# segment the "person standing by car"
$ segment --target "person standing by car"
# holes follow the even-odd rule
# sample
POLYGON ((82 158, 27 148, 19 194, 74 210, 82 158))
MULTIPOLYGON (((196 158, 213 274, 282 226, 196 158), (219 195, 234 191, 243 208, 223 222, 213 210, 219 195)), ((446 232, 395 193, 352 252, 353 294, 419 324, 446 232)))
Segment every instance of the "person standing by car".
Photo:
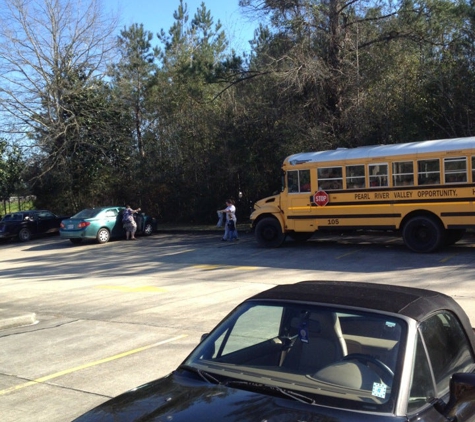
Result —
POLYGON ((236 208, 232 199, 227 199, 226 202, 226 208, 222 210, 218 210, 218 213, 224 213, 226 216, 226 220, 224 236, 223 235, 222 241, 231 240, 235 239, 238 240, 237 225, 236 208), (234 224, 234 228, 233 232, 230 232, 229 227, 229 223, 231 220, 234 224))
POLYGON ((142 210, 139 207, 135 210, 132 209, 130 205, 126 205, 126 209, 124 210, 123 217, 122 221, 124 225, 124 229, 126 230, 126 240, 136 240, 135 235, 135 233, 137 229, 137 223, 136 223, 134 218, 134 214, 142 210))

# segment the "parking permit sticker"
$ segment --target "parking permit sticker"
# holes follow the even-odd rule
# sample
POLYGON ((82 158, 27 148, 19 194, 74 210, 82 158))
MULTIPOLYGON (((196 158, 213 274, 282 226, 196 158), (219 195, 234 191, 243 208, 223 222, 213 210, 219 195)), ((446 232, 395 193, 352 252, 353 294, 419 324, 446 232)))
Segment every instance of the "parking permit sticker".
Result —
POLYGON ((373 396, 384 399, 386 395, 386 391, 387 387, 385 384, 379 383, 373 383, 372 394, 373 396))
POLYGON ((307 343, 309 342, 308 337, 308 333, 307 326, 306 322, 304 322, 300 325, 299 330, 299 337, 301 342, 307 343))

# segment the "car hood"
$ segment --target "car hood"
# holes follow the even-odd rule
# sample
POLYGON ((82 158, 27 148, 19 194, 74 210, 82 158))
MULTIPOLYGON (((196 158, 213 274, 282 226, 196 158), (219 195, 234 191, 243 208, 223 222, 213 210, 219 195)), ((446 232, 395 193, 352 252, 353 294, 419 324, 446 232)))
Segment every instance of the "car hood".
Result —
MULTIPOLYGON (((254 422, 258 421, 277 422, 295 421, 308 422, 341 422, 345 421, 358 422, 383 421, 387 418, 380 415, 375 415, 345 411, 302 403, 293 399, 281 398, 205 382, 183 374, 174 373, 166 377, 149 383, 121 395, 106 402, 78 418, 73 422, 113 422, 129 422, 133 421, 150 422, 164 422, 168 421, 179 422, 212 422, 216 421, 237 422, 254 422)), ((393 416, 387 419, 395 422, 404 420, 393 416)))

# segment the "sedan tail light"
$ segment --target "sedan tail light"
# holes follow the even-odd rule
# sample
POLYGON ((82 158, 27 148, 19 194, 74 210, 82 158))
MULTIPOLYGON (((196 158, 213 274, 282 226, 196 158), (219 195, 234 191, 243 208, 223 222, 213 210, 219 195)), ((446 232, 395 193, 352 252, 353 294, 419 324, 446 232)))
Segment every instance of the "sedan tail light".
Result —
POLYGON ((81 229, 86 227, 90 225, 90 222, 88 222, 82 221, 84 222, 80 222, 78 225, 78 229, 79 228, 81 229))

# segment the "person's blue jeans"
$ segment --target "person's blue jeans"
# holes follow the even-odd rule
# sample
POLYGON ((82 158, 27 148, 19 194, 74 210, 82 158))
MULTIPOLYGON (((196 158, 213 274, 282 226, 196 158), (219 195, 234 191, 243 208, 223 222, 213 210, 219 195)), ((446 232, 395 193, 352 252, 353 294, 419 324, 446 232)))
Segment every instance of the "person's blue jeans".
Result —
POLYGON ((238 234, 236 226, 237 221, 235 219, 235 228, 233 231, 229 230, 228 224, 225 224, 225 230, 223 238, 223 240, 229 240, 238 239, 238 234))

